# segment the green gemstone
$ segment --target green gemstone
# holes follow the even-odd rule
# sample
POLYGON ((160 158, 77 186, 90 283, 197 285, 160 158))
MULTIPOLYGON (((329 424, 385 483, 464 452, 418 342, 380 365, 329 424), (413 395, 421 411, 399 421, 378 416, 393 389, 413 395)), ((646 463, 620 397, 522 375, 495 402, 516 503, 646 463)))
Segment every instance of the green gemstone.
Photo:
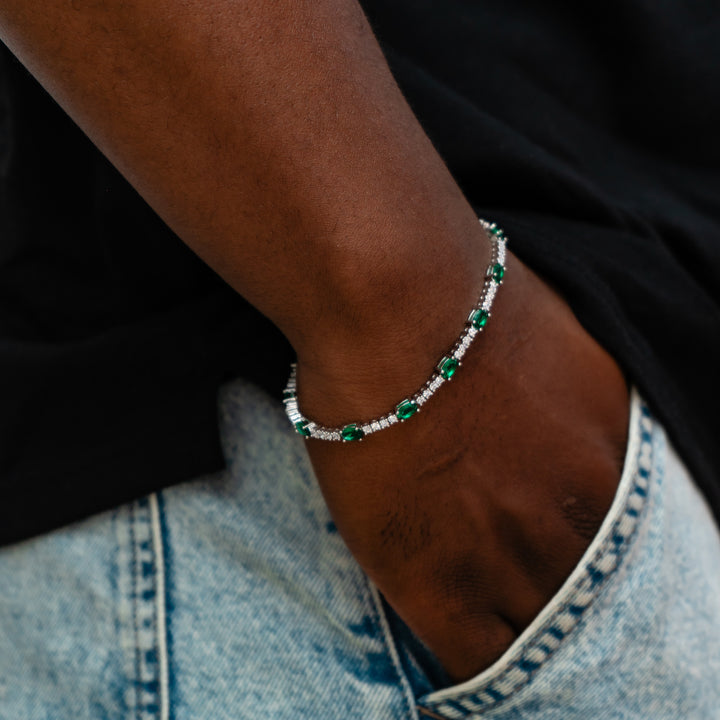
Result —
POLYGON ((444 379, 448 380, 451 379, 456 372, 459 366, 458 360, 445 356, 440 362, 437 367, 438 370, 444 379))
POLYGON ((417 404, 407 399, 397 405, 396 410, 396 415, 398 419, 402 421, 406 420, 414 415, 418 410, 417 404))
POLYGON ((351 424, 346 426, 342 429, 341 434, 342 440, 348 442, 361 440, 364 436, 364 431, 359 427, 355 424, 351 424))
POLYGON ((499 283, 504 279, 505 269, 503 265, 499 263, 492 266, 491 274, 493 279, 494 280, 499 283))
POLYGON ((496 226, 492 226, 489 230, 493 235, 501 239, 504 237, 504 233, 502 229, 496 226))
POLYGON ((286 400, 291 400, 295 398, 295 393, 294 391, 284 390, 283 393, 283 399, 286 400))
POLYGON ((305 437, 310 437, 311 433, 308 429, 308 423, 304 421, 300 421, 294 424, 297 432, 301 435, 305 437))
POLYGON ((489 317, 489 313, 485 310, 480 309, 475 311, 472 316, 471 321, 473 327, 477 330, 484 328, 487 323, 489 317))

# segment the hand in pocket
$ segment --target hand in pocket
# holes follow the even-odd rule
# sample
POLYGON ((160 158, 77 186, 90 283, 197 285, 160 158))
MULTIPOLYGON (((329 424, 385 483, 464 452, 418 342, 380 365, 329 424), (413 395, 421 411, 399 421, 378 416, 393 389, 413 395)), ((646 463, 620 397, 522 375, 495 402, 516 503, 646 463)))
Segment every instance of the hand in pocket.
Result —
POLYGON ((469 679, 496 660, 555 594, 585 551, 610 506, 619 480, 626 441, 629 399, 626 383, 616 363, 582 328, 564 301, 512 255, 508 262, 508 277, 498 296, 491 321, 466 356, 462 369, 412 421, 353 444, 309 442, 309 450, 324 494, 339 529, 351 551, 400 616, 434 652, 454 680, 469 679))

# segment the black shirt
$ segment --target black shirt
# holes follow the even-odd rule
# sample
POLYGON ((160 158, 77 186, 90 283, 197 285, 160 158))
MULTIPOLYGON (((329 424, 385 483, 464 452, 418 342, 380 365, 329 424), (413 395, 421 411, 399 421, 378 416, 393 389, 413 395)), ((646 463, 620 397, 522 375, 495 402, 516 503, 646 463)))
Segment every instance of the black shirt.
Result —
MULTIPOLYGON (((393 71, 410 104, 476 211, 506 227, 514 252, 559 289, 587 329, 612 353, 661 419, 720 518, 720 453, 715 416, 720 394, 720 76, 720 6, 716 2, 625 0, 593 5, 555 1, 370 0, 363 3, 393 71)), ((183 245, 4 48, 0 50, 0 544, 20 539, 223 466, 216 419, 217 388, 223 381, 242 374, 279 394, 292 353, 279 333, 183 245)))

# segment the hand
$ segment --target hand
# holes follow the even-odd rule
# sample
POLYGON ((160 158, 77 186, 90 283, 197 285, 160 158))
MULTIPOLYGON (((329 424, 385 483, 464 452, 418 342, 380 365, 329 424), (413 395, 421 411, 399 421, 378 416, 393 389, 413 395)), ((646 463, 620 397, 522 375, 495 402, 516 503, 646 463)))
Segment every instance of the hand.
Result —
MULTIPOLYGON (((497 297, 491 321, 465 357, 462 368, 412 420, 351 445, 309 440, 308 447, 324 494, 337 525, 350 550, 398 613, 435 653, 453 679, 460 681, 475 675, 499 657, 552 597, 580 559, 610 506, 620 476, 627 432, 628 398, 626 383, 616 363, 582 328, 564 301, 515 257, 509 256, 507 278, 497 297)), ((306 399, 319 419, 327 418, 343 402, 336 368, 299 368, 301 408, 306 399)))

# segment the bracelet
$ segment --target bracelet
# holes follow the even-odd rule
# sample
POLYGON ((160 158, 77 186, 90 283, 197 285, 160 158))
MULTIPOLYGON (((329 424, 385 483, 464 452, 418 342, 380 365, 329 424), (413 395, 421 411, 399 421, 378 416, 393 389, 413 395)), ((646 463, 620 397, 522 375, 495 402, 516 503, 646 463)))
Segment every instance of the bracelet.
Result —
POLYGON ((428 381, 413 396, 404 399, 390 412, 378 418, 365 422, 353 422, 340 427, 326 427, 304 416, 298 407, 296 372, 296 364, 291 364, 291 372, 283 396, 286 413, 296 432, 307 439, 314 438, 319 440, 348 442, 361 440, 366 436, 410 419, 433 396, 440 386, 452 379, 461 364, 461 360, 476 336, 486 327, 497 291, 505 275, 506 235, 496 224, 479 219, 480 223, 487 232, 493 246, 491 261, 488 267, 480 298, 470 312, 463 331, 450 350, 442 357, 428 381))

